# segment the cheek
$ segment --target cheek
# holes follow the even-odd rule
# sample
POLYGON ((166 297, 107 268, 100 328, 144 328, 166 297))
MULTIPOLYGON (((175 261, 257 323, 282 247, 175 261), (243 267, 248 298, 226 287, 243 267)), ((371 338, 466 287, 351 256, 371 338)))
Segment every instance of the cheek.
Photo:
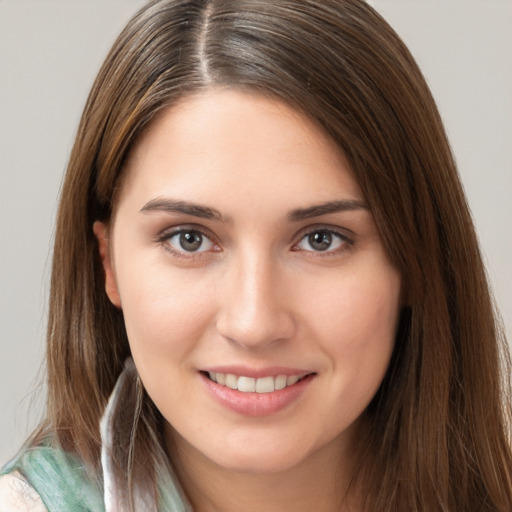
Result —
POLYGON ((380 386, 388 368, 394 345, 400 302, 400 281, 394 273, 387 276, 377 276, 370 280, 346 280, 342 289, 333 289, 324 303, 316 309, 318 320, 315 324, 319 332, 318 339, 322 340, 324 350, 330 359, 331 377, 328 402, 332 404, 332 410, 335 411, 333 421, 333 433, 337 432, 340 425, 347 427, 361 415, 371 401, 380 386))
POLYGON ((335 376, 345 382, 355 383, 352 390, 368 385, 372 389, 378 387, 386 371, 394 344, 400 306, 400 279, 394 270, 355 274, 340 281, 343 285, 337 285, 333 282, 329 283, 319 299, 311 303, 308 309, 315 335, 330 358, 335 376))
POLYGON ((172 353, 176 358, 190 350, 203 334, 210 320, 213 310, 213 299, 209 294, 208 289, 190 274, 160 265, 150 264, 144 266, 139 264, 137 273, 131 273, 129 268, 119 269, 118 275, 123 313, 129 341, 133 352, 142 352, 144 358, 155 358, 172 353))
POLYGON ((332 279, 326 283, 313 300, 308 301, 308 308, 311 312, 311 316, 317 319, 316 324, 321 327, 330 338, 345 341, 353 340, 359 345, 370 343, 375 339, 385 338, 395 330, 399 308, 400 286, 400 280, 396 273, 390 271, 368 276, 354 275, 338 280, 332 279))
POLYGON ((124 317, 131 353, 146 390, 164 415, 172 411, 176 404, 186 403, 192 399, 190 387, 178 385, 185 382, 190 373, 194 352, 204 339, 211 323, 212 301, 204 287, 182 275, 174 273, 162 267, 149 266, 143 271, 138 273, 136 280, 126 279, 120 289, 124 317))

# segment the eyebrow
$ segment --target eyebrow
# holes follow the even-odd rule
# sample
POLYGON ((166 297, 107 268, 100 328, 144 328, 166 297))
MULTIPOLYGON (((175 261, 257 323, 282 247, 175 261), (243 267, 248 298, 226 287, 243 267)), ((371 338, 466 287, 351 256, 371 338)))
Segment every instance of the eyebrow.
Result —
MULTIPOLYGON (((167 198, 156 198, 151 200, 142 207, 140 211, 143 213, 155 211, 162 211, 168 213, 180 213, 196 217, 210 220, 214 220, 226 223, 231 222, 231 219, 222 215, 219 211, 213 208, 195 203, 167 198)), ((368 210, 367 204, 363 201, 351 199, 345 199, 331 201, 303 208, 293 209, 287 216, 288 222, 296 222, 332 213, 347 211, 352 211, 361 209, 368 210)))
POLYGON ((168 213, 181 213, 205 219, 214 220, 228 223, 229 219, 225 217, 217 210, 213 208, 186 201, 175 200, 167 198, 155 198, 144 205, 140 211, 143 212, 162 211, 168 213))
POLYGON ((347 211, 361 210, 359 209, 369 210, 368 205, 363 201, 351 199, 345 199, 341 200, 336 200, 304 208, 295 209, 288 214, 288 220, 291 222, 296 222, 332 213, 347 211))

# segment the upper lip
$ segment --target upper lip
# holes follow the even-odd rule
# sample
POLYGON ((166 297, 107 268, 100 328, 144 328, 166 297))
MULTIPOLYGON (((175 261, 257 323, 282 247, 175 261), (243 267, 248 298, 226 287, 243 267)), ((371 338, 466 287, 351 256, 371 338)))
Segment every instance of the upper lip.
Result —
POLYGON ((237 376, 242 376, 255 378, 272 377, 276 377, 280 375, 291 376, 304 376, 315 372, 308 370, 283 366, 271 366, 259 368, 250 367, 239 365, 222 365, 220 366, 214 366, 201 368, 201 371, 208 372, 212 372, 226 374, 233 374, 237 376))

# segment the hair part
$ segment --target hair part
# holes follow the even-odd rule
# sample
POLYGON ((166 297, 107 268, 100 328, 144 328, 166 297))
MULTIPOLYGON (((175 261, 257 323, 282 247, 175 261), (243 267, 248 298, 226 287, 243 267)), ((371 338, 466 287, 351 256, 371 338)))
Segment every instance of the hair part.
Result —
MULTIPOLYGON (((107 400, 130 352, 121 312, 110 303, 104 291, 104 276, 92 227, 94 220, 110 220, 123 179, 123 168, 140 135, 163 110, 206 88, 225 87, 277 97, 314 120, 345 154, 371 210, 389 258, 402 276, 404 305, 392 361, 382 386, 365 413, 359 468, 353 486, 363 485, 367 511, 503 511, 512 509, 512 464, 508 434, 510 413, 509 384, 501 379, 509 370, 502 336, 497 324, 473 224, 438 111, 420 70, 397 35, 377 13, 361 0, 209 0, 154 0, 137 13, 117 39, 94 83, 81 120, 62 191, 55 238, 48 331, 48 415, 38 438, 53 432, 61 445, 98 468, 100 447, 99 422, 107 400)), ((146 396, 137 430, 127 441, 131 464, 140 454, 156 452, 155 439, 161 439, 162 417, 146 396)), ((149 475, 150 458, 141 455, 132 470, 138 474, 149 475)))

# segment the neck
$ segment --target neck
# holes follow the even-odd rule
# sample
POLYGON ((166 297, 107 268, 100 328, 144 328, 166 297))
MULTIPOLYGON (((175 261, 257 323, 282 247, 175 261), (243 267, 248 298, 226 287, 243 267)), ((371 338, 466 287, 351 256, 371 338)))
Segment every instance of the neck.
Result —
POLYGON ((315 510, 325 512, 356 511, 360 508, 355 504, 356 500, 347 493, 353 466, 349 456, 342 451, 336 440, 320 449, 298 465, 291 468, 274 472, 245 472, 222 467, 206 457, 174 432, 171 440, 168 444, 168 451, 181 484, 195 512, 262 512, 308 512, 315 510))

